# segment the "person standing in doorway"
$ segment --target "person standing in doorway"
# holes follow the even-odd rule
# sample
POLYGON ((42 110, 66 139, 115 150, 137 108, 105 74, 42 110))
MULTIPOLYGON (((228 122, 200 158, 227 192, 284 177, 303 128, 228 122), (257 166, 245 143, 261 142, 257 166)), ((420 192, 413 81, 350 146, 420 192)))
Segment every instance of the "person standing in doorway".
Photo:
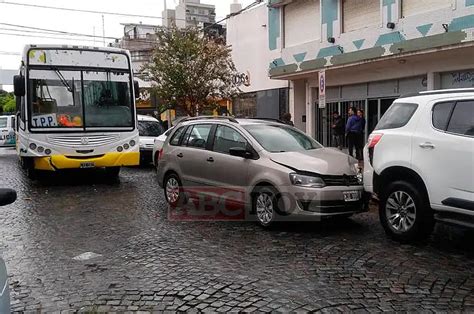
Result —
POLYGON ((292 117, 290 113, 284 113, 281 118, 282 122, 288 125, 294 126, 294 123, 292 121, 292 117))
POLYGON ((360 155, 362 151, 357 148, 359 147, 358 143, 360 136, 361 131, 362 133, 362 123, 361 119, 357 114, 357 110, 355 107, 351 107, 348 112, 349 116, 346 126, 346 132, 349 151, 349 155, 354 157, 353 153, 355 148, 356 152, 356 157, 359 161, 361 157, 360 155))
POLYGON ((360 119, 360 123, 359 128, 360 126, 360 132, 358 136, 357 144, 356 149, 356 154, 357 158, 359 161, 363 161, 363 149, 365 142, 365 131, 366 121, 364 115, 364 110, 362 109, 358 109, 357 111, 357 115, 360 119))
POLYGON ((331 127, 332 128, 334 144, 338 149, 342 150, 345 131, 345 124, 343 118, 338 114, 340 113, 336 111, 334 112, 333 113, 333 123, 331 127))

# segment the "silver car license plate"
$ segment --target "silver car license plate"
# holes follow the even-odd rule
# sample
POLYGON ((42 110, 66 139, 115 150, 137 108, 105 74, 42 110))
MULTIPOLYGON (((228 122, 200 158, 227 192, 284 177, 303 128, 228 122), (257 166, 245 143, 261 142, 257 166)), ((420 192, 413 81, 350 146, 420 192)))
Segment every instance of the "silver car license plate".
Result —
POLYGON ((352 202, 359 201, 361 197, 360 196, 360 192, 358 191, 346 191, 348 192, 343 192, 344 200, 346 202, 352 202))
POLYGON ((95 163, 93 162, 83 162, 80 164, 80 168, 82 169, 95 168, 95 163))

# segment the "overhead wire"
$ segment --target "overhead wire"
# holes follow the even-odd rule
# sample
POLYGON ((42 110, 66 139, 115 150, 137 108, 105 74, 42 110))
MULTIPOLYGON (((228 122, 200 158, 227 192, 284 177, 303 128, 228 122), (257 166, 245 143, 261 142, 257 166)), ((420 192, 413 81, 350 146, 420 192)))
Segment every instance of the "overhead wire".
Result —
MULTIPOLYGON (((145 18, 154 19, 164 19, 163 17, 157 16, 144 15, 125 13, 117 12, 101 11, 95 10, 79 9, 63 7, 51 6, 42 5, 26 3, 6 1, 1 1, 0 4, 3 4, 20 6, 36 8, 45 9, 58 10, 74 12, 94 14, 99 14, 116 16, 131 17, 145 18)), ((184 19, 178 19, 181 20, 186 20, 184 19)))
MULTIPOLYGON (((115 37, 105 36, 105 37, 97 35, 93 35, 81 33, 70 32, 58 30, 42 28, 29 26, 25 25, 21 25, 8 23, 4 23, 0 22, 0 25, 2 25, 19 28, 24 28, 28 30, 34 30, 46 32, 52 33, 50 34, 56 33, 60 35, 65 35, 83 37, 100 38, 100 39, 104 38, 109 39, 114 39, 112 40, 119 39, 115 37)), ((22 31, 24 30, 20 30, 18 31, 22 31)))
POLYGON ((93 42, 97 42, 97 40, 90 39, 86 39, 66 37, 58 37, 39 35, 34 35, 22 34, 8 33, 0 32, 0 35, 13 36, 27 37, 38 38, 46 38, 50 39, 67 40, 82 41, 93 42))
MULTIPOLYGON (((200 30, 205 31, 227 20, 244 12, 245 11, 250 9, 263 2, 263 0, 255 0, 255 1, 247 6, 236 12, 228 14, 226 17, 211 24, 204 27, 199 28, 200 30)), ((156 43, 156 41, 143 39, 129 39, 135 41, 133 42, 152 43, 156 43)))
MULTIPOLYGON (((10 31, 29 33, 34 33, 34 30, 39 31, 48 33, 41 33, 44 34, 50 34, 54 36, 36 36, 24 34, 16 34, 0 32, 0 35, 30 37, 65 40, 71 40, 92 42, 96 42, 96 39, 101 39, 118 40, 119 38, 106 36, 106 37, 94 35, 77 33, 29 26, 6 23, 0 23, 0 25, 21 28, 25 28, 28 30, 7 30, 10 31), (58 35, 82 37, 94 38, 94 40, 90 39, 78 38, 54 37, 57 34, 58 35)), ((140 17, 152 17, 150 16, 143 16, 132 14, 125 14, 114 12, 97 11, 47 6, 4 1, 3 0, 0 4, 23 5, 23 6, 62 10, 87 13, 104 14, 140 17)), ((205 31, 233 17, 238 15, 247 10, 263 2, 263 0, 257 0, 238 11, 227 15, 227 16, 209 25, 200 28, 200 30, 205 31)), ((156 40, 142 39, 129 39, 136 42, 149 43, 156 43, 156 40)), ((177 20, 186 20, 184 19, 174 19, 177 20)), ((159 18, 164 19, 161 17, 154 17, 159 18)))
POLYGON ((17 56, 22 54, 18 52, 4 51, 0 51, 0 55, 8 55, 17 56))

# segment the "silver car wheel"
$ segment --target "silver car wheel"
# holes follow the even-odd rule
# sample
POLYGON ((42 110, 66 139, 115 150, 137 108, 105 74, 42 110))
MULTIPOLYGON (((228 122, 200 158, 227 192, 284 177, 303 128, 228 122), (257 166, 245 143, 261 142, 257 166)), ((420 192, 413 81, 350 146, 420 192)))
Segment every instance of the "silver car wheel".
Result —
POLYGON ((415 203, 413 199, 408 193, 401 191, 396 191, 391 194, 388 198, 386 203, 385 210, 386 217, 389 224, 395 231, 400 232, 406 232, 410 230, 413 226, 416 220, 416 207, 415 203))
POLYGON ((266 225, 270 224, 273 220, 274 214, 274 206, 273 201, 271 195, 263 193, 259 194, 256 200, 256 207, 257 217, 261 224, 266 225))
POLYGON ((179 198, 180 189, 179 184, 179 183, 176 178, 172 177, 167 181, 166 186, 166 196, 169 203, 173 204, 177 202, 179 198))

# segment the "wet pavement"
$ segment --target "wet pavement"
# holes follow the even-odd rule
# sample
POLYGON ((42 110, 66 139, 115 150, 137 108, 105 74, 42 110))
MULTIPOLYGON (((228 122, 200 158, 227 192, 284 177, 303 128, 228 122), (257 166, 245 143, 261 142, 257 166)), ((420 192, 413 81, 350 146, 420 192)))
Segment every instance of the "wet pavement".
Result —
POLYGON ((119 182, 109 182, 102 179, 101 173, 69 173, 32 182, 19 170, 14 150, 0 149, 0 187, 13 187, 18 193, 17 203, 0 209, 0 247, 9 272, 13 311, 54 311, 65 310, 98 312, 109 311, 165 310, 184 311, 193 309, 206 312, 249 311, 359 311, 452 310, 474 311, 474 232, 441 225, 426 243, 415 245, 401 245, 386 238, 379 223, 375 209, 347 220, 288 224, 269 231, 249 222, 189 222, 169 221, 162 190, 158 187, 153 168, 122 169, 119 182))

